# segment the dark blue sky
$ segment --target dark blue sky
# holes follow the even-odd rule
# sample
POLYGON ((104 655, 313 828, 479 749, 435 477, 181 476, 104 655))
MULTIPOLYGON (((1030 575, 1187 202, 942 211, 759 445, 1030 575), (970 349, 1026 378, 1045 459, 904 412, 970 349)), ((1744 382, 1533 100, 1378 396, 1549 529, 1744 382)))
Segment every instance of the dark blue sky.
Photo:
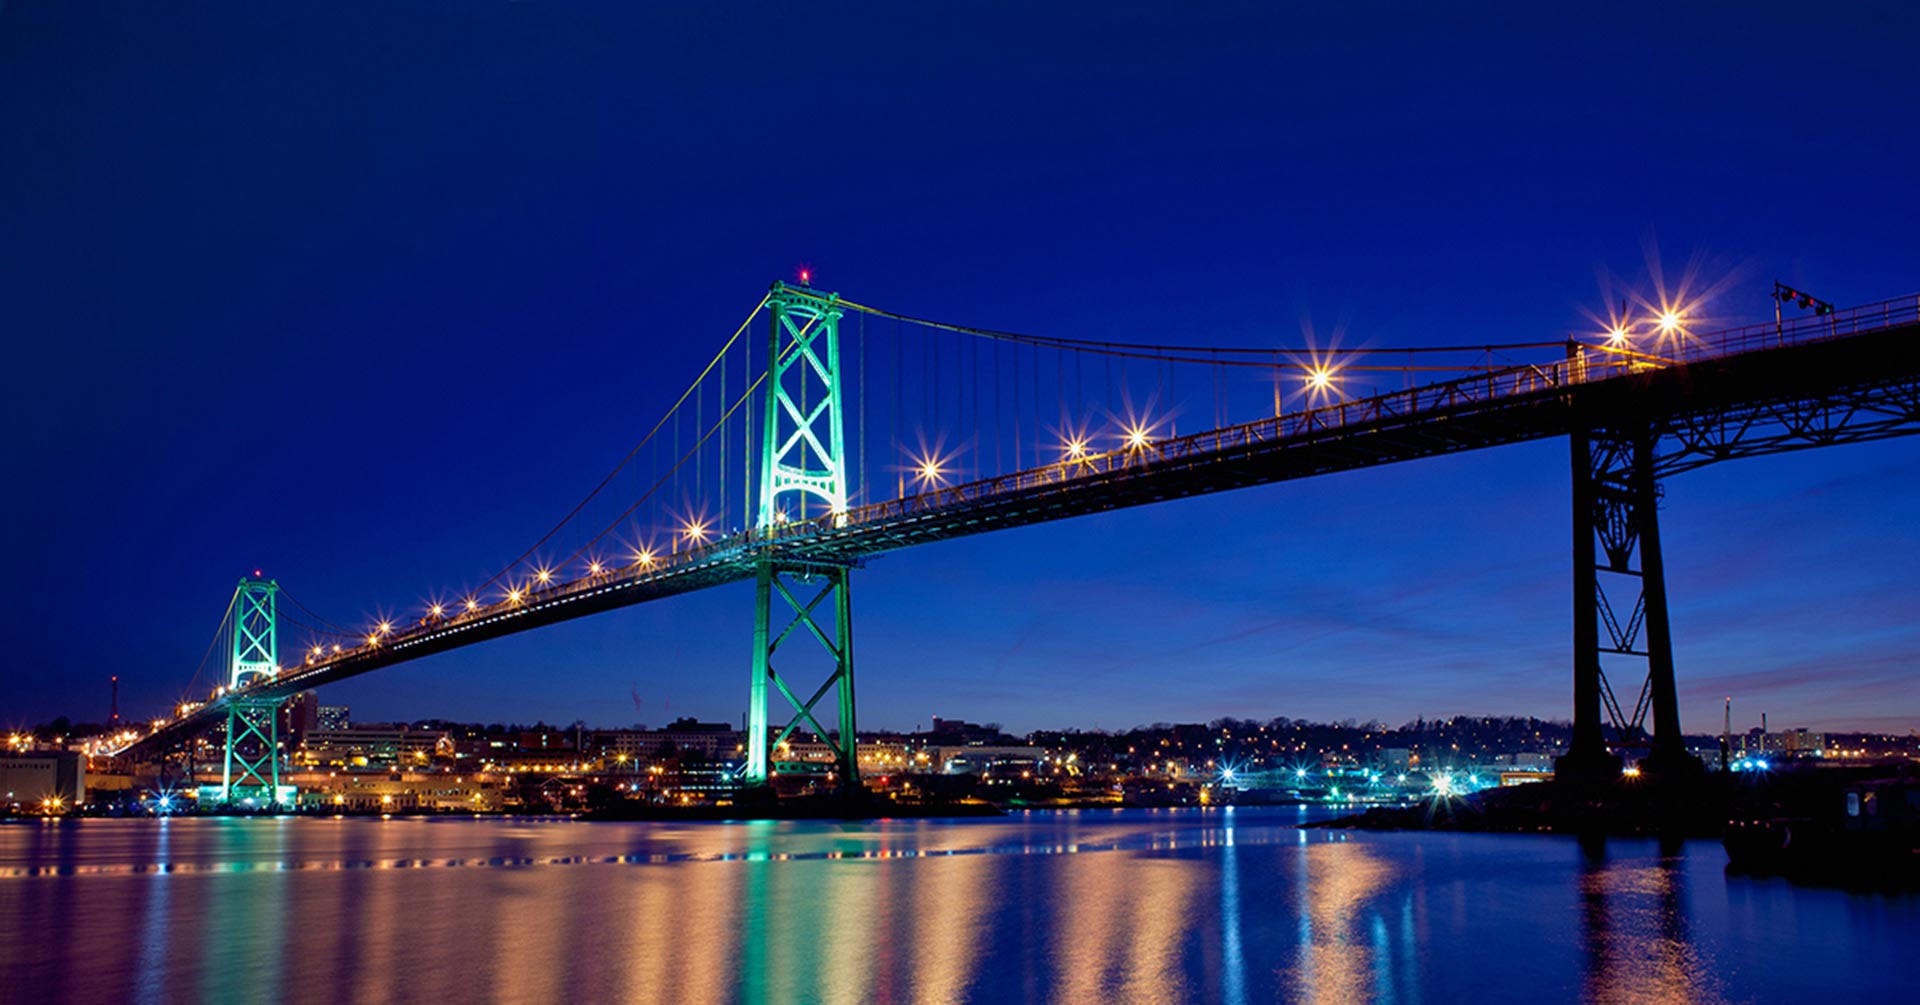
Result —
MULTIPOLYGON (((1913 53, 1920 22, 1905 4, 1653 6, 1501 5, 1409 17, 1400 5, 1119 6, 1096 14, 986 5, 930 16, 909 5, 732 8, 482 2, 287 8, 8 2, 0 17, 0 327, 7 341, 3 719, 104 716, 108 674, 123 676, 122 711, 141 716, 179 697, 240 574, 260 567, 328 617, 354 620, 491 572, 526 546, 632 445, 772 281, 810 262, 824 288, 909 313, 1046 334, 1199 343, 1298 336, 1304 323, 1379 345, 1564 339, 1604 306, 1599 279, 1698 262, 1720 317, 1762 319, 1775 277, 1848 305, 1917 291, 1913 53)), ((1349 474, 928 547, 878 560, 855 582, 863 725, 909 727, 940 714, 1028 728, 1256 716, 1405 719, 1462 712, 1569 714, 1567 448, 1557 441, 1349 474)), ((1663 509, 1685 721, 1715 727, 1722 695, 1780 725, 1920 726, 1917 440, 1740 462, 1674 479, 1663 509)), ((642 607, 411 664, 330 689, 360 717, 662 721, 671 713, 736 719, 744 703, 751 587, 642 607)))

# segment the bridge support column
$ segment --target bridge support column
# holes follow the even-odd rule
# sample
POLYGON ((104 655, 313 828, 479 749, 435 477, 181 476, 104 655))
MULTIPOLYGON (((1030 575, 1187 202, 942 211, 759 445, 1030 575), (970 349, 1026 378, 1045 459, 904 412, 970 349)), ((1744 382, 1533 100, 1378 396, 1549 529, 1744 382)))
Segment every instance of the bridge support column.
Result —
POLYGON ((1590 437, 1585 430, 1576 428, 1571 434, 1572 486, 1574 705, 1573 729, 1568 751, 1556 764, 1556 777, 1578 781, 1597 780, 1618 776, 1621 762, 1607 751, 1602 724, 1601 675, 1597 612, 1599 600, 1595 554, 1596 497, 1592 470, 1590 437))
POLYGON ((755 526, 758 543, 754 650, 749 699, 747 755, 741 778, 748 788, 766 786, 773 773, 773 756, 802 723, 830 746, 843 794, 859 791, 849 584, 851 562, 789 559, 782 554, 783 530, 799 524, 831 529, 843 520, 848 503, 841 359, 838 349, 838 322, 843 312, 835 295, 775 282, 766 300, 771 320, 762 446, 759 462, 759 506, 755 526), (813 637, 832 662, 825 680, 803 700, 775 665, 774 655, 799 628, 813 637), (769 690, 777 691, 794 711, 773 736, 767 707, 769 690), (829 690, 838 692, 837 732, 828 732, 815 712, 829 690), (834 617, 826 623, 816 612, 831 597, 834 617), (775 633, 775 608, 793 614, 775 633), (791 587, 797 585, 812 597, 803 603, 791 587))
POLYGON ((1648 428, 1622 431, 1576 429, 1571 436, 1574 567, 1574 730, 1568 753, 1556 767, 1557 774, 1576 779, 1599 779, 1618 774, 1621 759, 1607 752, 1603 721, 1610 718, 1621 745, 1639 745, 1646 737, 1646 718, 1651 711, 1654 729, 1647 764, 1654 769, 1684 770, 1689 760, 1680 729, 1663 561, 1658 532, 1657 510, 1660 494, 1652 463, 1657 436, 1648 428), (1630 715, 1623 710, 1603 666, 1603 658, 1644 661, 1645 675, 1630 715), (1608 583, 1634 591, 1634 604, 1625 617, 1605 589, 1608 583))
POLYGON ((278 701, 237 701, 229 705, 221 790, 224 803, 234 804, 253 799, 257 805, 265 806, 280 801, 280 748, 277 729, 280 706, 278 701))
MULTIPOLYGON (((279 699, 231 698, 229 703, 221 786, 212 794, 220 804, 233 805, 250 801, 261 807, 290 803, 294 793, 280 784, 282 753, 278 738, 279 699)), ((276 582, 248 577, 240 581, 233 604, 232 645, 227 691, 233 692, 262 679, 270 680, 278 674, 277 653, 276 582)))
POLYGON ((772 758, 803 723, 831 748, 841 791, 849 795, 859 790, 853 666, 849 567, 835 565, 789 564, 763 560, 758 570, 756 596, 755 647, 748 719, 747 760, 743 780, 750 786, 765 785, 772 775, 772 758), (803 700, 775 665, 775 654, 798 630, 813 637, 833 664, 824 681, 803 700), (778 691, 792 711, 775 736, 769 734, 768 689, 778 691), (836 730, 827 729, 815 712, 829 691, 837 691, 836 730), (815 612, 831 597, 833 604, 833 620, 825 626, 815 612), (791 615, 776 635, 772 630, 775 606, 791 615), (802 586, 800 596, 791 587, 802 586), (810 592, 810 600, 799 599, 810 592))

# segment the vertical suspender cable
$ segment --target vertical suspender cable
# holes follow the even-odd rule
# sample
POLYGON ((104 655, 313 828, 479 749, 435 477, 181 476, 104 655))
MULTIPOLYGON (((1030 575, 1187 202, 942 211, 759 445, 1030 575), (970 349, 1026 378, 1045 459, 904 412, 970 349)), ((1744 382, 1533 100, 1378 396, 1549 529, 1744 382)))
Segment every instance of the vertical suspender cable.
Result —
POLYGON ((863 504, 869 501, 867 458, 867 385, 866 377, 867 361, 865 330, 866 313, 862 312, 859 320, 858 337, 858 395, 859 431, 857 443, 858 467, 858 498, 863 504))
POLYGON ((1078 353, 1074 354, 1076 378, 1073 421, 1075 425, 1075 436, 1080 435, 1079 424, 1084 421, 1083 374, 1083 366, 1084 354, 1078 353))
POLYGON ((1013 357, 1012 380, 1014 396, 1013 405, 1013 449, 1014 471, 1022 470, 1021 432, 1022 418, 1020 370, 1021 366, 1020 347, 1017 343, 1013 348, 1013 357))
MULTIPOLYGON (((904 323, 896 320, 896 331, 892 349, 893 393, 890 400, 891 410, 889 456, 898 468, 898 453, 900 449, 900 403, 902 387, 901 363, 904 341, 904 323)), ((895 495, 904 495, 904 478, 900 478, 895 495)))
POLYGON ((754 424, 755 404, 751 390, 751 377, 753 368, 751 351, 753 339, 749 338, 743 344, 743 395, 745 399, 742 418, 743 428, 742 442, 746 445, 742 451, 743 471, 741 486, 743 494, 743 525, 752 528, 757 517, 753 497, 755 471, 754 464, 759 451, 754 436, 754 424))
MULTIPOLYGON (((704 374, 693 386, 693 433, 707 428, 707 378, 704 374)), ((693 499, 702 501, 707 495, 707 452, 698 449, 693 455, 693 499)))
POLYGON ((1041 366, 1041 350, 1037 346, 1034 351, 1034 364, 1032 376, 1033 386, 1032 404, 1034 420, 1032 430, 1036 437, 1032 456, 1034 466, 1040 465, 1040 441, 1041 415, 1040 398, 1041 380, 1040 376, 1041 366))
POLYGON ((980 383, 978 339, 968 341, 971 377, 973 419, 968 431, 976 456, 976 465, 984 468, 984 457, 979 456, 979 441, 981 437, 979 412, 980 402, 980 383))
POLYGON ((994 448, 994 462, 996 474, 1004 474, 1005 470, 1002 459, 1002 408, 1000 391, 1001 383, 1000 343, 996 340, 990 347, 992 377, 994 400, 994 426, 993 430, 994 448))

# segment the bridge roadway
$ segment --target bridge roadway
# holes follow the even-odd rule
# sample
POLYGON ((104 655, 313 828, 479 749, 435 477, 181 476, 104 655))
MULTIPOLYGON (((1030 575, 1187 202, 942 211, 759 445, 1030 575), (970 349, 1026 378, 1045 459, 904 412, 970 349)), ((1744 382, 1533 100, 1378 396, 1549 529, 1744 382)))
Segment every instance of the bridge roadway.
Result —
POLYGON ((1656 472, 1664 476, 1725 459, 1920 433, 1920 298, 1905 298, 1815 318, 1706 335, 1659 359, 1570 344, 1567 360, 1520 366, 1084 457, 851 509, 840 520, 827 516, 705 543, 655 559, 530 591, 518 603, 499 602, 282 671, 276 678, 218 698, 163 726, 122 753, 152 755, 216 723, 233 697, 274 699, 393 665, 519 632, 754 577, 757 560, 769 555, 790 564, 857 564, 870 556, 940 540, 1233 489, 1563 435, 1574 428, 1649 429, 1661 437, 1656 472))

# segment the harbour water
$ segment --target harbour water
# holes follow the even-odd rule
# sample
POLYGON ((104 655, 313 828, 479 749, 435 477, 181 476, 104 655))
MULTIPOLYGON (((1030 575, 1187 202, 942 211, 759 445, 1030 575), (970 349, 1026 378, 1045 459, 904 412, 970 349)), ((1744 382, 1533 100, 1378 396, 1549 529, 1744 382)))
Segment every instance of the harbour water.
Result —
POLYGON ((1293 808, 1029 813, 1008 818, 882 822, 601 823, 493 818, 88 820, 0 825, 0 1000, 44 1002, 461 1001, 543 1002, 1383 1002, 1387 1003, 1901 1001, 1920 987, 1920 896, 1851 894, 1725 874, 1718 844, 1614 840, 1598 848, 1555 836, 1345 832, 1297 828, 1317 811, 1293 808))

